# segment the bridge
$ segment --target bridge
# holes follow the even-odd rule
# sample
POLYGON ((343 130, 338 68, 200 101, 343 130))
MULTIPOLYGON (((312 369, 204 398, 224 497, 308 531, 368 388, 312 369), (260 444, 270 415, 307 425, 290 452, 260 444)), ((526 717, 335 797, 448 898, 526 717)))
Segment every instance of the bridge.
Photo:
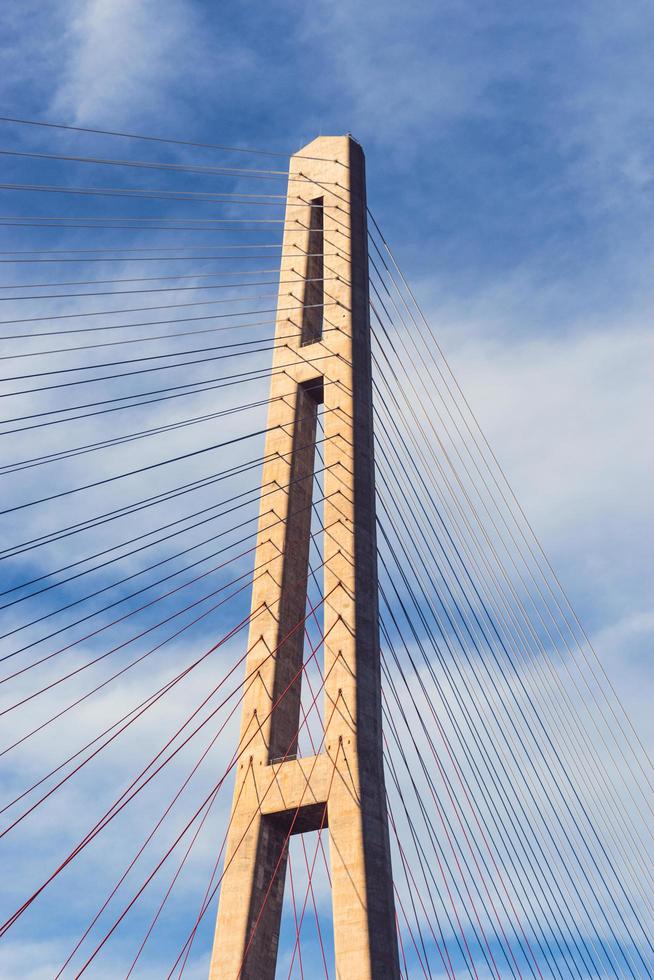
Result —
POLYGON ((351 136, 319 137, 289 157, 260 150, 3 118, 7 246, 0 254, 2 546, 0 712, 3 976, 276 978, 569 978, 654 976, 653 774, 651 761, 453 372, 367 199, 364 151, 351 136))

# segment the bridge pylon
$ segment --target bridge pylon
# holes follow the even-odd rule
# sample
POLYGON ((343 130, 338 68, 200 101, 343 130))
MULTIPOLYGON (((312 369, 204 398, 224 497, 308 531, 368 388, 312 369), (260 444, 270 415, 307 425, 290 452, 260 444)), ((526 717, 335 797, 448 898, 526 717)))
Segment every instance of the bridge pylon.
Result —
POLYGON ((255 566, 252 607, 237 770, 209 980, 274 980, 290 835, 328 828, 336 977, 340 980, 395 980, 400 977, 382 757, 380 667, 379 650, 365 165, 362 148, 349 136, 316 138, 291 158, 281 263, 275 343, 255 566), (323 507, 324 739, 316 756, 297 757, 317 420, 322 403, 323 507))

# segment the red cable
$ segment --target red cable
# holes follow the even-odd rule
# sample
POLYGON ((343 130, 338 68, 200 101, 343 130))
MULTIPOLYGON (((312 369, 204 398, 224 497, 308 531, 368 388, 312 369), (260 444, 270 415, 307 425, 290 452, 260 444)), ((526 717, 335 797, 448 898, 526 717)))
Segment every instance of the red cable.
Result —
MULTIPOLYGON (((296 935, 296 945, 299 950, 300 940, 301 920, 298 926, 298 922, 294 883, 292 871, 292 861, 289 849, 288 862, 288 868, 290 884, 291 894, 296 935)), ((298 957, 301 980, 304 980, 304 975, 301 950, 298 957)), ((290 978, 292 967, 292 962, 289 971, 289 978, 290 978)))
POLYGON ((167 592, 156 597, 110 622, 83 636, 24 667, 0 679, 1 685, 50 660, 77 645, 95 637, 101 633, 178 592, 239 559, 256 550, 256 544, 249 549, 218 565, 167 592))
MULTIPOLYGON (((329 979, 325 950, 312 881, 312 873, 309 868, 309 864, 304 835, 300 836, 308 878, 307 897, 310 889, 317 932, 326 979, 329 979)), ((316 704, 318 695, 314 693, 309 674, 305 671, 304 676, 313 700, 308 712, 305 712, 304 707, 300 704, 302 721, 302 726, 306 723, 308 735, 313 755, 317 754, 316 748, 308 721, 309 713, 316 704)), ((331 887, 331 880, 329 868, 321 837, 322 823, 318 833, 318 845, 321 849, 329 882, 331 887)), ((311 648, 312 642, 305 622, 304 634, 311 648)), ((324 679, 316 658, 316 667, 323 683, 324 679)), ((311 614, 317 625, 320 629, 315 609, 311 614)), ((289 979, 292 968, 293 962, 292 960, 289 970, 289 979)), ((301 960, 301 951, 298 946, 298 955, 301 960)), ((290 874, 290 852, 289 854, 289 876, 290 874)), ((300 962, 300 970, 303 976, 302 966, 300 962)), ((296 946, 299 939, 296 933, 296 946)), ((301 922, 305 915, 303 910, 301 922)))
MULTIPOLYGON (((327 964, 324 944, 315 895, 312 882, 310 880, 310 890, 316 927, 326 980, 329 980, 329 976, 327 964)), ((318 832, 318 844, 325 860, 325 867, 329 877, 329 871, 322 841, 322 827, 318 832)), ((307 872, 309 871, 309 866, 304 835, 300 835, 307 872)))
POLYGON ((249 582, 245 584, 221 601, 215 604, 203 613, 157 644, 145 653, 135 659, 82 696, 71 703, 41 724, 4 749, 0 751, 0 758, 12 750, 59 718, 93 694, 105 687, 114 680, 128 671, 175 638, 196 624, 244 590, 249 587, 249 582))
MULTIPOLYGON (((322 835, 319 833, 319 840, 326 872, 330 888, 332 885, 331 876, 329 864, 322 839, 322 835)), ((305 675, 310 694, 313 696, 314 693, 309 674, 305 675)), ((315 745, 309 729, 308 730, 309 738, 314 756, 316 753, 315 745)), ((324 685, 324 678, 318 662, 316 659, 316 667, 322 682, 324 685)), ((305 633, 308 640, 309 638, 308 631, 305 628, 305 633)), ((305 860, 306 858, 306 848, 305 850, 305 860)))
MULTIPOLYGON (((454 915, 464 944, 469 957, 472 970, 477 980, 479 979, 474 962, 467 940, 466 935, 459 917, 457 909, 440 857, 436 851, 434 851, 440 873, 443 880, 454 915)), ((387 740, 384 732, 382 732, 382 737, 385 745, 388 748, 387 740)), ((390 805, 388 806, 389 816, 391 813, 390 805)))
MULTIPOLYGON (((82 768, 90 761, 108 744, 120 733, 115 733, 105 744, 97 749, 88 757, 84 760, 62 779, 50 789, 9 825, 5 829, 0 832, 0 838, 3 837, 27 816, 47 799, 62 785, 82 768)), ((222 643, 229 639, 245 625, 252 618, 252 613, 236 627, 234 631, 227 635, 218 645, 222 645, 222 643)), ((191 718, 203 707, 215 692, 216 688, 211 693, 194 712, 191 718)), ((203 660, 217 649, 217 646, 214 646, 203 655, 198 662, 203 660)), ((230 670, 224 679, 231 675, 238 665, 237 663, 230 670)), ((187 719, 182 728, 186 726, 191 719, 187 719)), ((257 614, 264 608, 261 606, 257 609, 257 614)), ((221 681, 218 687, 224 682, 221 681)), ((191 669, 190 666, 187 671, 191 669)))
MULTIPOLYGON (((179 976, 181 978, 187 962, 199 923, 212 899, 218 886, 217 885, 207 902, 207 898, 212 887, 212 883, 218 868, 223 850, 226 845, 228 832, 231 825, 231 816, 220 849, 220 850, 212 871, 203 900, 200 907, 201 911, 197 919, 194 927, 185 944, 181 952, 173 966, 169 974, 170 977, 181 957, 184 956, 179 976), (184 955, 184 948, 186 948, 186 952, 184 955)), ((321 847, 322 849, 328 876, 329 878, 329 870, 321 839, 321 847)), ((315 746, 307 725, 307 727, 312 747, 315 755, 315 746)), ((311 642, 309 638, 306 626, 306 616, 305 621, 304 632, 311 646, 311 642)), ((313 696, 313 690, 310 683, 307 672, 305 670, 305 675, 313 696)), ((310 613, 317 622, 317 618, 315 614, 315 609, 311 608, 310 613)), ((306 720, 306 715, 303 710, 303 720, 300 729, 306 720)), ((316 662, 321 678, 323 677, 316 659, 316 662)), ((313 697, 314 701, 317 700, 318 694, 316 693, 313 697)), ((306 849, 305 851, 305 860, 306 858, 306 849)), ((322 838, 320 834, 318 838, 322 838)))
POLYGON ((429 924, 429 928, 448 976, 455 977, 454 969, 451 960, 446 944, 444 942, 445 956, 448 958, 446 963, 439 941, 435 935, 431 925, 431 921, 426 909, 413 874, 411 870, 404 850, 401 843, 389 802, 387 796, 387 807, 389 818, 399 850, 405 875, 410 875, 413 888, 419 899, 423 913, 426 919, 429 924))
MULTIPOLYGON (((319 841, 317 841, 315 850, 311 866, 311 869, 307 868, 308 872, 308 882, 302 909, 300 919, 300 931, 303 922, 310 890, 312 890, 312 879, 319 848, 319 841)), ((291 960, 287 980, 290 980, 291 974, 296 952, 297 951, 299 957, 301 957, 300 940, 300 933, 298 929, 296 937, 296 941, 291 960)), ((318 834, 323 830, 326 814, 326 807, 322 816, 318 834)), ((324 950, 323 952, 323 960, 324 958, 324 950)))
MULTIPOLYGON (((226 843, 228 830, 231 823, 231 817, 229 824, 209 881, 197 920, 189 936, 168 975, 169 979, 179 962, 180 958, 184 957, 178 978, 181 978, 190 954, 191 949, 197 930, 198 926, 219 886, 225 871, 223 871, 223 875, 212 891, 211 890, 213 881, 219 864, 222 851, 226 843)), ((323 962, 327 979, 328 973, 321 930, 315 902, 315 898, 312 887, 312 899, 316 916, 317 928, 323 958, 323 962)), ((322 840, 322 835, 320 832, 318 836, 328 879, 331 886, 331 879, 329 867, 322 840)), ((320 629, 320 627, 315 612, 316 606, 310 612, 320 629)), ((311 685, 308 673, 304 672, 311 692, 313 695, 313 689, 311 685)), ((325 681, 316 660, 317 668, 322 680, 321 689, 324 685, 325 681)), ((315 755, 315 746, 309 729, 308 728, 310 741, 315 755)), ((316 701, 319 691, 313 697, 309 710, 312 708, 316 701)), ((305 858, 308 868, 308 861, 303 838, 302 841, 305 858)), ((304 717, 300 729, 307 720, 307 713, 303 711, 304 717)), ((305 624, 305 634, 311 643, 306 626, 305 624)), ((309 660, 314 657, 317 647, 313 651, 309 660)), ((322 529, 326 532, 326 528, 321 524, 322 529)), ((327 637, 322 637, 323 642, 327 637)))
MULTIPOLYGON (((175 841, 168 850, 164 856, 154 870, 149 876, 131 901, 121 914, 109 931, 104 937, 100 943, 96 948, 84 965, 78 976, 86 970, 86 968, 97 954, 113 932, 117 927, 129 910, 150 881, 154 876, 182 837, 197 817, 208 801, 211 796, 211 792, 208 797, 204 800, 202 805, 196 812, 189 822, 175 841)), ((240 751, 237 749, 232 758, 232 760, 221 778, 212 791, 217 793, 219 789, 223 784, 231 770, 240 756, 247 747, 256 736, 256 731, 251 737, 246 744, 240 751)), ((305 665, 302 665, 298 671, 295 676, 289 683, 280 696, 277 701, 273 706, 270 713, 277 707, 280 701, 286 694, 297 678, 302 672, 305 668, 305 665)), ((300 627, 304 621, 304 619, 294 626, 292 630, 283 638, 275 649, 275 650, 284 642, 294 633, 296 629, 300 627)), ((152 773, 147 781, 138 788, 136 792, 140 791, 146 783, 150 781, 156 773, 152 773)), ((127 804, 123 802, 122 806, 108 818, 111 819, 127 804)), ((177 753, 182 746, 180 744, 173 754, 173 755, 177 753)), ((88 841, 90 837, 80 846, 85 846, 88 841)), ((208 718, 201 724, 204 725, 210 719, 208 718)), ((182 745, 187 743, 186 742, 193 736, 191 735, 182 745)), ((30 901, 39 893, 37 891, 30 901)), ((272 655, 274 653, 274 649, 272 652, 268 655, 272 655)), ((171 760, 172 754, 167 761, 166 762, 171 760)), ((94 827, 95 833, 99 832, 94 827)), ((66 863, 71 859, 70 855, 66 863)), ((2 933, 2 929, 0 929, 0 936, 2 933)), ((42 886, 40 890, 46 886, 42 886)), ((103 827, 98 829, 104 829, 103 827)), ((5 929, 4 925, 2 928, 5 929)), ((336 587, 334 585, 334 590, 336 587)), ((170 744, 171 739, 168 744, 170 744)), ((107 819, 107 824, 109 821, 107 819)), ((74 851, 73 854, 74 857, 74 851)))
MULTIPOLYGON (((330 888, 332 887, 331 875, 330 871, 329 864, 322 839, 322 834, 319 833, 318 837, 328 880, 330 888)), ((317 918, 318 933, 322 951, 326 974, 327 974, 327 968, 325 960, 322 936, 318 919, 317 918)), ((328 533, 328 528, 334 524, 325 526, 318 515, 320 530, 324 533, 328 533)), ((307 672, 306 678, 310 693, 313 697, 313 689, 310 678, 307 672)), ((322 683, 324 683, 324 678, 318 662, 316 659, 316 667, 322 683)), ((316 753, 315 747, 309 728, 308 730, 310 742, 314 756, 316 753)), ((313 618, 319 631, 320 631, 320 624, 314 611, 313 618)), ((311 643, 307 629, 305 625, 305 634, 310 644, 311 643)), ((307 859, 306 850, 302 836, 302 843, 305 854, 305 862, 307 859)), ((315 909, 315 899, 312 888, 313 903, 315 909)), ((310 567, 310 571, 315 575, 315 570, 310 567)), ((322 463, 324 462, 319 451, 322 463)))
POLYGON ((91 660, 10 706, 0 711, 0 717, 14 710, 40 695, 50 690, 74 676, 91 667, 169 622, 210 598, 218 594, 251 573, 247 572, 217 589, 195 600, 191 603, 138 633, 97 657, 91 660))
POLYGON ((395 895, 401 911, 404 917, 405 923, 413 944, 425 980, 430 980, 430 978, 426 972, 422 957, 419 950, 403 904, 397 888, 394 883, 393 887, 395 895))
MULTIPOLYGON (((170 745, 179 732, 186 726, 188 720, 182 727, 166 744, 163 748, 118 798, 101 819, 94 826, 85 837, 52 874, 14 914, 0 926, 0 938, 12 926, 17 919, 45 888, 90 841, 112 819, 121 811, 129 800, 123 802, 119 809, 112 812, 117 805, 129 792, 152 764, 170 745), (102 827, 102 821, 106 821, 102 827)), ((247 617, 216 644, 212 650, 220 646, 235 634, 251 618, 252 613, 247 617)), ((163 763, 136 791, 135 795, 142 790, 153 777, 166 763, 163 763)), ((195 733, 184 741, 166 761, 167 762, 185 745, 195 733)), ((197 713, 198 708, 191 717, 197 713)), ((210 719, 206 718, 204 724, 210 719)))
POLYGON ((76 975, 75 980, 79 978, 85 971, 97 954, 102 948, 161 867, 198 816, 207 805, 217 794, 224 782, 223 778, 214 787, 196 811, 145 881, 106 934, 76 975))
MULTIPOLYGON (((405 980, 409 980, 409 976, 403 939, 398 916, 396 910, 395 915, 396 932, 397 934, 401 957, 404 966, 405 976, 405 980)), ((402 980, 402 973, 401 975, 401 980, 402 980)))
MULTIPOLYGON (((53 716, 47 721, 30 732, 0 752, 0 757, 15 748, 28 738, 37 733, 49 724, 56 720, 74 707, 87 697, 96 692, 126 671, 157 650, 160 645, 153 648, 144 655, 122 669, 104 682, 93 689, 81 698, 75 701, 64 709, 53 716)), ((39 785, 51 776, 55 774, 61 768, 73 759, 100 738, 109 732, 114 727, 126 719, 134 711, 139 710, 146 702, 142 702, 103 732, 84 746, 45 776, 39 780, 0 810, 0 814, 4 812, 26 795, 35 789, 39 785)), ((207 615, 214 610, 218 606, 214 606, 203 615, 207 615)), ((195 620, 191 623, 187 624, 186 629, 195 624, 199 620, 195 620)), ((154 697, 161 692, 165 693, 163 688, 150 697, 154 697)), ((259 568, 263 568, 268 562, 264 562, 259 568)), ((167 683, 169 684, 176 683, 176 679, 167 683)), ((227 583, 226 587, 234 582, 227 583)), ((179 675, 180 679, 184 674, 183 673, 179 675)), ((200 660, 204 659, 205 654, 200 660)), ((188 669, 192 669, 195 665, 188 669)), ((257 570, 256 567, 253 572, 257 570)), ((195 662, 199 663, 200 661, 195 662)))
MULTIPOLYGON (((229 772, 243 752, 256 736, 258 732, 255 732, 240 752, 237 750, 232 759, 230 765, 212 791, 204 801, 154 869, 132 899, 125 908, 109 931, 100 942, 76 976, 76 980, 80 977, 112 934, 163 864, 172 851, 202 810, 206 805, 212 794, 216 794, 226 779, 229 772)), ((304 663, 284 690, 271 710, 270 715, 290 689, 305 668, 304 663)), ((295 631, 303 621, 296 625, 288 635, 295 631)))
MULTIPOLYGON (((492 909, 499 926, 500 931, 519 975, 520 980, 522 980, 522 975, 511 946, 508 940, 500 918, 498 914, 490 892, 483 875, 469 837, 462 820, 460 808, 453 796, 446 777, 444 769, 431 741, 431 739, 428 739, 433 757, 446 790, 451 804, 464 837, 466 843, 469 850, 477 871, 487 895, 492 909)), ((461 781, 456 764, 449 749, 446 739, 441 729, 440 721, 434 711, 433 706, 430 705, 432 714, 439 730, 442 739, 445 743, 448 750, 448 754, 454 766, 461 781)), ((475 915, 490 954, 490 949, 487 941, 473 902, 473 909, 475 909, 475 915)), ((470 802, 469 798, 466 793, 466 797, 473 813, 476 819, 476 812, 470 802)), ((484 841, 486 844, 494 864, 495 864, 492 853, 485 837, 484 841)), ((469 897, 471 898, 465 879, 463 879, 469 897)), ((454 854, 460 874, 461 870, 458 860, 454 854)), ((491 952, 491 958, 497 970, 496 965, 491 952)), ((434 792, 430 784, 430 790, 433 797, 434 792)), ((495 866, 501 881, 501 875, 499 875, 499 869, 495 866)), ((387 700, 385 699, 387 710, 389 706, 387 700)), ((405 716, 405 722, 408 726, 408 722, 405 716)), ((510 907, 514 908, 512 902, 510 907)), ((417 711, 417 706, 414 704, 417 711)), ((448 841, 449 843, 449 834, 448 841)))
MULTIPOLYGON (((104 743, 100 746, 46 793, 8 827, 0 833, 0 838, 10 831, 11 829, 51 795, 63 784, 80 770, 119 735, 165 694, 177 683, 191 672, 197 665, 203 661, 215 651, 215 647, 206 652, 192 664, 161 688, 152 699, 148 698, 144 708, 104 743)), ((213 696, 227 679, 240 665, 247 655, 247 651, 232 667, 219 684, 212 692, 209 697, 213 696)), ((15 802, 23 796, 30 792, 34 787, 31 787, 4 808, 6 810, 15 802)), ((38 785, 49 777, 45 776, 34 785, 38 785)), ((249 619, 255 614, 251 613, 249 619)), ((189 718, 185 724, 188 724, 189 718)), ((96 737, 93 741, 97 741, 96 737)))
MULTIPOLYGON (((262 916, 271 893, 273 883, 278 872, 291 835, 301 807, 301 800, 293 817, 270 881, 265 894, 264 900, 257 916, 244 952, 237 979, 240 980, 243 967, 248 953, 257 931, 262 916)), ((341 745, 341 740, 339 739, 338 747, 334 760, 334 765, 330 782, 330 789, 336 769, 336 764, 341 745)))
MULTIPOLYGON (((228 835, 232 824, 234 813, 240 800, 245 783, 242 782, 237 797, 233 804, 231 813, 223 837, 219 851, 200 907, 202 908, 207 900, 214 878, 221 860, 223 852, 227 844, 228 835)), ((196 932, 193 932, 190 943, 188 939, 185 945, 186 951, 180 972, 181 977, 190 953, 194 938, 196 932)), ((181 954, 177 961, 178 963, 181 954)))
MULTIPOLYGON (((212 890, 212 884, 214 879, 221 859, 222 851, 226 844, 227 837, 231 823, 231 816, 227 830, 223 839, 219 854, 214 865, 200 909, 197 919, 188 937, 168 975, 169 980, 183 956, 183 960, 178 978, 181 978, 188 960, 199 924, 214 897, 227 869, 225 868, 219 880, 212 890)), ((329 877, 329 869, 327 860, 322 842, 322 835, 319 834, 320 844, 324 859, 328 877, 329 877)), ((315 610, 322 603, 318 603, 315 607, 311 609, 309 614, 315 618, 315 610)), ((315 655, 318 645, 313 651, 307 662, 307 666, 310 661, 315 655)), ((317 698, 319 691, 314 697, 310 710, 317 698)), ((321 601, 323 603, 329 596, 325 596, 321 601)), ((323 678, 321 689, 324 685, 326 678, 323 678)), ((326 638, 327 633, 321 640, 322 643, 326 638)), ((306 715, 302 723, 301 728, 306 719, 306 715)))
MULTIPOLYGON (((490 858, 511 908, 536 968, 539 977, 543 980, 542 974, 530 943, 522 926, 521 920, 517 913, 503 877, 498 868, 491 846, 481 825, 476 809, 473 805, 462 777, 460 767, 452 750, 448 739, 432 703, 428 701, 432 716, 436 724, 440 736, 457 776, 458 781, 464 794, 469 807, 481 834, 490 858)), ((510 945, 501 925, 500 926, 503 937, 511 953, 512 958, 520 976, 520 972, 510 945)), ((437 764, 442 777, 445 783, 444 771, 432 745, 430 745, 432 753, 437 764)), ((450 800, 454 806, 460 826, 462 826, 458 810, 448 786, 446 786, 450 800)), ((499 917, 491 900, 494 912, 499 924, 499 917)), ((464 831, 468 845, 471 850, 467 835, 464 831)), ((486 890, 488 895, 488 887, 484 885, 486 890)), ((479 871, 476 859, 475 863, 479 871)))
MULTIPOLYGON (((0 814, 5 812, 74 759, 131 716, 135 716, 120 730, 123 731, 139 717, 142 709, 146 710, 205 659, 210 655, 208 651, 152 694, 129 711, 98 735, 79 749, 56 767, 25 790, 18 796, 0 809, 0 814)), ((238 661, 237 666, 242 663, 243 657, 238 661)), ((102 748, 109 744, 110 740, 105 742, 102 748)))
MULTIPOLYGON (((244 690, 236 703, 230 711, 227 717, 223 722, 207 747, 161 816, 114 887, 61 968, 55 980, 59 977, 105 909, 159 828, 188 783, 199 767, 206 755, 235 713, 245 696, 247 690, 244 690)), ((219 708, 223 706, 242 685, 238 686, 221 704, 219 708)), ((219 684, 223 684, 229 674, 219 684)), ((252 684, 255 679, 250 675, 252 684)), ((237 663, 230 673, 239 665, 237 663)), ((214 688, 211 696, 216 692, 214 688)), ((185 724, 188 724, 189 718, 185 724)))
POLYGON ((498 978, 498 980, 502 980, 496 963, 477 910, 476 905, 470 891, 467 880, 463 873, 459 859, 451 837, 444 819, 441 805, 436 796, 430 782, 428 782, 430 793, 434 802, 439 819, 457 868, 460 877, 470 902, 485 945, 498 978))
MULTIPOLYGON (((216 860, 208 886, 206 891, 205 896, 195 923, 177 958, 167 976, 167 980, 169 980, 183 956, 184 960, 179 976, 181 977, 190 952, 190 948, 194 940, 199 924, 215 895, 230 865, 232 860, 247 832, 256 815, 256 814, 251 818, 250 822, 246 828, 240 842, 231 857, 215 885, 212 889, 213 877, 214 879, 219 863, 220 857, 216 860)), ((294 684, 297 678, 306 668, 310 662, 315 656, 317 650, 324 641, 336 624, 337 620, 321 639, 319 643, 312 651, 311 655, 294 676, 273 706, 267 717, 264 721, 272 714, 281 699, 292 685, 294 684)), ((286 759, 293 746, 296 736, 294 736, 289 745, 282 759, 286 759)), ((332 592, 336 589, 337 585, 335 585, 331 591, 316 605, 316 608, 325 601, 332 592)), ((260 802, 259 809, 263 801, 263 797, 260 802)), ((256 734, 248 741, 252 741, 256 734)), ((315 697, 317 697, 320 692, 318 691, 315 697)), ((331 666, 330 671, 332 670, 334 665, 331 666)), ((306 616, 302 623, 306 620, 306 616)), ((225 841, 226 839, 227 833, 225 836, 225 841)), ((231 823, 231 817, 230 819, 230 825, 231 823)), ((229 824, 228 829, 229 831, 229 824)))
MULTIPOLYGON (((243 965, 247 956, 248 951, 256 933, 259 923, 269 897, 274 880, 279 868, 291 835, 301 807, 301 802, 300 802, 293 817, 282 848, 266 892, 263 902, 244 952, 242 963, 239 972, 239 977, 242 970, 243 965)), ((339 739, 338 747, 334 762, 334 766, 330 781, 330 789, 331 787, 331 783, 335 774, 336 768, 336 763, 341 744, 341 740, 339 739)), ((338 620, 331 626, 329 632, 323 635, 319 645, 323 645, 327 636, 338 620)), ((317 693, 313 699, 309 709, 309 712, 314 705, 317 698, 317 693)), ((323 734, 320 745, 324 743, 325 734, 323 734)), ((330 718, 333 714, 336 706, 334 703, 330 718)), ((325 677, 321 686, 322 689, 327 678, 325 677)), ((318 648, 312 652, 312 658, 318 648)), ((326 601, 327 597, 326 595, 322 601, 326 601)), ((315 766, 317 758, 313 761, 315 766)), ((261 802, 259 805, 259 811, 261 808, 261 802)), ((306 665, 303 666, 303 670, 304 668, 306 665)), ((306 721, 306 714, 305 719, 306 721)), ((324 814, 323 819, 324 821, 324 814)))
MULTIPOLYGON (((329 971, 327 967, 327 960, 318 911, 315 894, 313 888, 313 884, 309 881, 311 889, 311 902, 316 923, 316 929, 326 980, 329 980, 329 971)), ((332 878, 322 838, 322 828, 318 833, 318 845, 321 851, 330 889, 332 886, 332 878)), ((300 834, 305 864, 309 875, 309 860, 306 845, 304 841, 304 834, 300 834)), ((316 756, 316 747, 308 725, 307 730, 312 752, 316 756)), ((315 699, 313 688, 308 672, 305 676, 310 695, 315 699)), ((316 668, 322 684, 324 684, 324 680, 320 665, 316 659, 316 668)), ((309 632, 305 625, 305 634, 310 645, 309 632)), ((315 623, 320 628, 317 617, 314 612, 315 623)))
MULTIPOLYGON (((197 828, 185 853, 159 906, 155 915, 152 920, 137 952, 126 976, 126 980, 130 977, 169 897, 183 869, 217 797, 217 792, 213 796, 197 828)), ((215 744, 216 736, 210 743, 209 749, 215 744)))

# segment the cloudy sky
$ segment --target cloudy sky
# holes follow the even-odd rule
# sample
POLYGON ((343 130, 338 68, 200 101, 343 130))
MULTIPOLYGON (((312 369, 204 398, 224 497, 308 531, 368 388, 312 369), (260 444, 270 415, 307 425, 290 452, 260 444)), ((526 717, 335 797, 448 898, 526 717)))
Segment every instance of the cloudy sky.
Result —
MULTIPOLYGON (((654 147, 653 143, 654 11, 647 0, 533 4, 504 0, 416 0, 409 4, 328 1, 207 4, 198 0, 65 0, 57 4, 25 0, 4 5, 0 114, 290 152, 319 134, 351 133, 363 144, 367 159, 369 201, 507 475, 595 644, 596 649, 646 744, 654 749, 654 715, 651 711, 654 571, 651 563, 653 366, 654 147)), ((22 975, 20 946, 15 946, 9 977, 22 975)), ((3 146, 15 145, 25 136, 3 131, 3 146)))

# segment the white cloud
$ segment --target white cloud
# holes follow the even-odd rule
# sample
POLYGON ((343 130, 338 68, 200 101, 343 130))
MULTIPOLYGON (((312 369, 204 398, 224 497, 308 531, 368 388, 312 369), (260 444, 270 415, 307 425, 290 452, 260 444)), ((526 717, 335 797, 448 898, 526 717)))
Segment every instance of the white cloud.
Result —
POLYGON ((171 68, 179 70, 176 54, 187 47, 193 36, 193 7, 183 0, 160 4, 150 0, 76 0, 71 4, 68 25, 64 40, 67 55, 59 89, 53 96, 51 116, 83 125, 92 125, 99 120, 128 120, 135 113, 142 117, 150 115, 169 91, 171 68))
POLYGON ((202 4, 192 0, 74 0, 55 5, 32 3, 7 6, 3 27, 10 42, 3 49, 4 76, 2 85, 8 104, 25 104, 25 89, 38 101, 37 117, 78 125, 138 129, 154 133, 159 126, 164 136, 173 119, 183 118, 180 136, 189 135, 189 105, 199 119, 207 92, 211 93, 212 109, 221 98, 229 99, 234 72, 251 70, 254 66, 252 49, 237 37, 229 37, 229 43, 217 44, 206 34, 202 4))
POLYGON ((536 337, 513 335, 500 337, 468 330, 464 323, 455 342, 453 326, 446 331, 453 343, 453 360, 463 387, 535 526, 558 548, 567 540, 569 550, 580 551, 589 537, 600 545, 599 537, 621 540, 630 553, 636 531, 649 512, 649 487, 654 476, 654 460, 648 448, 648 429, 654 406, 650 364, 654 353, 651 332, 636 325, 536 337))

